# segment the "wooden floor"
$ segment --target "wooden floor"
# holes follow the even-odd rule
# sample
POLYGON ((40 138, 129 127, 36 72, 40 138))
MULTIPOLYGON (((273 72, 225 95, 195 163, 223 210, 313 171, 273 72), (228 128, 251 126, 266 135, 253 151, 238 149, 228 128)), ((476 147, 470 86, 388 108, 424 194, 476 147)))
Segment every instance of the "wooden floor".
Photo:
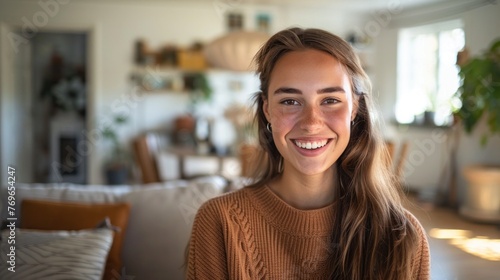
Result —
POLYGON ((426 230, 428 235, 431 252, 431 268, 432 280, 465 280, 500 279, 500 226, 479 223, 468 220, 461 216, 453 209, 441 207, 436 207, 428 203, 422 203, 417 199, 410 197, 411 202, 408 208, 420 221, 426 230))

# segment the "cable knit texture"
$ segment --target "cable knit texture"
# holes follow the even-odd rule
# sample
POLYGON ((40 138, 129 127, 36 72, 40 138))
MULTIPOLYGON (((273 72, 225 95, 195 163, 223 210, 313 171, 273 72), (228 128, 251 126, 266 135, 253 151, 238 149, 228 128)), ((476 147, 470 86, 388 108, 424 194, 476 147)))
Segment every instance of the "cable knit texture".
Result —
MULTIPOLYGON (((266 186, 242 189, 210 200, 200 207, 194 221, 189 248, 187 279, 327 279, 332 267, 332 251, 335 247, 331 240, 334 221, 334 205, 314 210, 300 210, 292 207, 279 198, 266 186)), ((420 243, 413 262, 413 279, 430 279, 430 262, 428 242, 422 226, 412 214, 408 213, 409 220, 418 228, 420 243)))

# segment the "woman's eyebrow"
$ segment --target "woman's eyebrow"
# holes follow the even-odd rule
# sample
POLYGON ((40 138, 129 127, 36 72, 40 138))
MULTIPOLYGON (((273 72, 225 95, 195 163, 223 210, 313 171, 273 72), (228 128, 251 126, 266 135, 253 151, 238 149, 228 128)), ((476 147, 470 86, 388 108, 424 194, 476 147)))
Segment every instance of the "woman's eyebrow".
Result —
POLYGON ((276 94, 285 93, 298 94, 302 94, 302 91, 298 89, 294 88, 286 87, 280 87, 273 92, 276 94))
POLYGON ((318 90, 317 93, 331 93, 340 92, 345 93, 345 92, 344 88, 343 88, 339 86, 334 86, 336 87, 329 87, 318 90))
MULTIPOLYGON (((276 94, 284 93, 289 94, 302 94, 302 91, 298 89, 289 87, 280 87, 273 92, 276 94)), ((323 88, 318 90, 317 93, 330 93, 341 92, 345 93, 345 91, 342 87, 338 86, 333 86, 335 87, 331 87, 323 88)))

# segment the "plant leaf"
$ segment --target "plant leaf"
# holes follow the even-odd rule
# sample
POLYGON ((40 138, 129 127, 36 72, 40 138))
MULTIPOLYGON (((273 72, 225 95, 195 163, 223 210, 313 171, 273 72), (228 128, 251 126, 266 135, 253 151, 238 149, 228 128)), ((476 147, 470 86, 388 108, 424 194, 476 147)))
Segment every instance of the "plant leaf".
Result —
POLYGON ((456 111, 456 115, 461 119, 464 129, 467 133, 471 133, 479 121, 485 116, 489 133, 482 135, 481 140, 482 145, 485 145, 489 136, 496 134, 500 134, 500 38, 493 42, 490 48, 481 55, 474 58, 460 68, 459 75, 461 79, 461 83, 455 95, 459 98, 462 104, 461 108, 456 111))
POLYGON ((123 114, 121 115, 116 115, 114 119, 115 123, 119 124, 123 124, 127 122, 128 120, 128 116, 127 116, 123 114))

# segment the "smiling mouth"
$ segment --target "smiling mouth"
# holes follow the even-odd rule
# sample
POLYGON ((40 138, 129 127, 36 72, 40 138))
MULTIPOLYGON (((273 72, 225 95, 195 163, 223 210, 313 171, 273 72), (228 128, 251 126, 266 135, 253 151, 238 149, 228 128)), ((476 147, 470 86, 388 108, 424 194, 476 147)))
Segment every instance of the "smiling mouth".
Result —
POLYGON ((293 141, 296 146, 304 149, 311 150, 317 149, 325 146, 328 142, 328 140, 324 139, 326 140, 310 141, 305 141, 295 140, 293 141))

